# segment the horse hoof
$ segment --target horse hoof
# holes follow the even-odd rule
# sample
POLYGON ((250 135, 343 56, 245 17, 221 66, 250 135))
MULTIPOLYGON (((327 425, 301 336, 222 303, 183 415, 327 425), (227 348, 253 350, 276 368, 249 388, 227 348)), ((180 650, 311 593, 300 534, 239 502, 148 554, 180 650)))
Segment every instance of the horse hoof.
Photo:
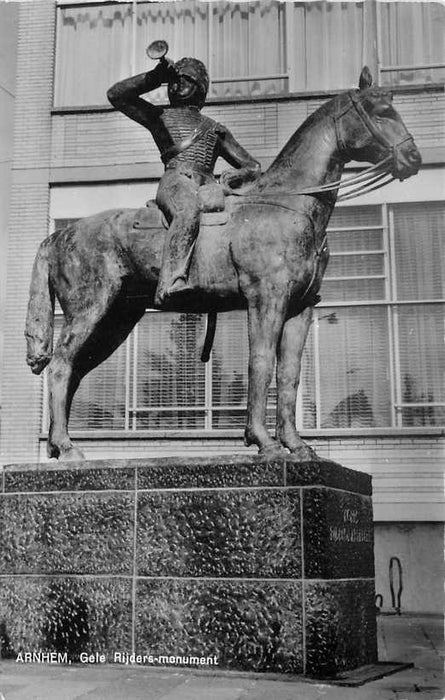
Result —
POLYGON ((269 457, 281 457, 288 454, 287 450, 283 446, 276 442, 271 444, 266 445, 259 449, 259 455, 269 457))
POLYGON ((303 462, 317 462, 321 461, 320 458, 314 450, 307 445, 303 444, 290 449, 291 454, 294 459, 303 462))
POLYGON ((85 457, 82 451, 78 448, 74 446, 62 452, 59 457, 59 461, 84 461, 85 457))

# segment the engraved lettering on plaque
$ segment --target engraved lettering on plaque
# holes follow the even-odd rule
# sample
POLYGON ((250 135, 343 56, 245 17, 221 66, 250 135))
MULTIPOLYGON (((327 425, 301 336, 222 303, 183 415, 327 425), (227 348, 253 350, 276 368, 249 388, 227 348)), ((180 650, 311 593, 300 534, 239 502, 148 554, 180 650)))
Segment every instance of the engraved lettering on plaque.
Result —
POLYGON ((332 524, 329 528, 329 540, 333 542, 348 542, 353 543, 368 542, 372 542, 373 538, 372 528, 360 526, 360 519, 358 510, 354 509, 344 509, 342 512, 342 525, 336 526, 332 524))

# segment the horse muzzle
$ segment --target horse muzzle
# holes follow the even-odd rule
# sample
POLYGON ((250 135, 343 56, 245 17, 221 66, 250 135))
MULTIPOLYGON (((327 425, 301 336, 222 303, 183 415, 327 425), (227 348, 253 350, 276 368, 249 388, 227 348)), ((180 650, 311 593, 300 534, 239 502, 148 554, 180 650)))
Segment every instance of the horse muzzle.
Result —
POLYGON ((394 148, 393 163, 393 167, 391 173, 393 177, 402 181, 416 174, 419 170, 422 163, 422 159, 419 151, 412 138, 408 138, 405 142, 394 148))

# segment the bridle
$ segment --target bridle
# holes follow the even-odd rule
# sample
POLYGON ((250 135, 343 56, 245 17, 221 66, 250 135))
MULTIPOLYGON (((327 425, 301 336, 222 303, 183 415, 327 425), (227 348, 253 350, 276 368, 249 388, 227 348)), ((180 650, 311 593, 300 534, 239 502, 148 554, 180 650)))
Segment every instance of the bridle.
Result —
MULTIPOLYGON (((350 102, 342 112, 333 116, 338 147, 346 151, 348 150, 341 135, 340 125, 340 121, 351 109, 355 109, 363 125, 371 135, 383 148, 387 155, 378 163, 368 168, 364 171, 354 180, 354 176, 342 181, 348 186, 354 185, 361 180, 367 181, 358 188, 352 190, 348 193, 340 195, 338 199, 339 201, 357 196, 364 193, 372 191, 392 182, 395 178, 391 176, 389 179, 382 182, 383 178, 387 177, 390 173, 386 166, 396 161, 399 148, 408 141, 414 139, 410 133, 393 145, 377 127, 364 108, 361 99, 355 90, 347 92, 350 102)), ((340 183, 339 187, 344 186, 340 183)))
MULTIPOLYGON (((335 115, 333 120, 337 120, 351 110, 351 106, 354 107, 361 120, 376 141, 378 141, 390 155, 394 155, 402 144, 409 140, 413 140, 412 135, 408 133, 401 141, 394 145, 390 142, 380 130, 376 126, 364 108, 361 100, 356 91, 348 91, 348 95, 351 101, 352 105, 348 106, 339 116, 335 115)), ((347 148, 342 139, 339 143, 344 147, 345 151, 347 148)))

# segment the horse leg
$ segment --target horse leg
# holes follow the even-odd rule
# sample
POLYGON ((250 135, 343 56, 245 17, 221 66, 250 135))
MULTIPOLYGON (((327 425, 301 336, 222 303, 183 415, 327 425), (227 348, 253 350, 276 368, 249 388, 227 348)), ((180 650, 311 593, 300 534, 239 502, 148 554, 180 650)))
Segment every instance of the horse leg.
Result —
POLYGON ((302 355, 312 318, 312 307, 308 307, 297 316, 290 318, 285 322, 278 351, 277 374, 277 417, 276 438, 284 446, 303 461, 318 459, 316 454, 300 437, 296 428, 296 400, 300 377, 302 355))
POLYGON ((87 320, 83 316, 70 323, 65 323, 62 330, 51 360, 48 367, 48 384, 50 423, 47 450, 49 457, 63 458, 67 460, 84 459, 83 453, 73 445, 68 433, 68 420, 71 403, 76 390, 80 382, 80 378, 74 373, 74 363, 76 355, 81 349, 83 344, 88 336, 90 328, 87 324, 87 320))
POLYGON ((99 307, 94 309, 96 313, 76 318, 75 322, 64 326, 52 360, 49 367, 50 426, 48 444, 48 453, 50 457, 58 457, 65 460, 84 459, 82 452, 72 444, 68 431, 68 423, 72 401, 80 382, 85 375, 110 356, 125 339, 144 312, 146 305, 138 305, 122 310, 118 314, 116 307, 111 305, 107 313, 102 318, 99 307))
POLYGON ((282 448, 272 437, 267 430, 266 420, 267 395, 272 377, 278 342, 284 319, 284 308, 283 297, 263 304, 249 304, 248 313, 249 347, 249 382, 247 412, 247 423, 245 431, 245 445, 257 444, 260 454, 267 453, 282 453, 282 448))

